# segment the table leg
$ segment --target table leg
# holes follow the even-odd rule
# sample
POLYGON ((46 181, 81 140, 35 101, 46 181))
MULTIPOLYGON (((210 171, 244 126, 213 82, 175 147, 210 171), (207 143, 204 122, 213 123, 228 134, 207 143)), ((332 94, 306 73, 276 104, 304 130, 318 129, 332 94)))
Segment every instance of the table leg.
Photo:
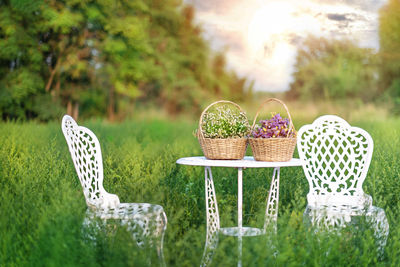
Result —
POLYGON ((200 266, 206 266, 210 265, 214 251, 217 245, 218 241, 218 233, 220 228, 219 215, 217 201, 214 186, 211 169, 211 167, 205 167, 205 197, 206 203, 207 225, 206 243, 205 246, 202 261, 200 266))
POLYGON ((242 238, 243 240, 242 235, 239 235, 238 238, 238 264, 237 266, 240 267, 242 266, 242 238))
POLYGON ((243 172, 242 168, 239 167, 238 170, 238 240, 238 267, 241 267, 242 265, 242 218, 242 207, 243 197, 242 192, 243 188, 242 181, 242 172, 243 172))
POLYGON ((269 194, 267 202, 267 206, 265 215, 264 232, 265 233, 271 222, 274 224, 273 227, 274 231, 276 232, 278 212, 279 192, 279 191, 280 167, 274 168, 274 170, 273 175, 270 187, 269 194))

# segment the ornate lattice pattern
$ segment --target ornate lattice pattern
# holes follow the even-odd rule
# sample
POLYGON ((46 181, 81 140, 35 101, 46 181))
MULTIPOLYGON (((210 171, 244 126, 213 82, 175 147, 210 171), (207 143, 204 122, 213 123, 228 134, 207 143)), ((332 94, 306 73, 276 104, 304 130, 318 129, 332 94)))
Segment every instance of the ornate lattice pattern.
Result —
POLYGON ((373 141, 369 134, 360 128, 352 127, 344 120, 336 116, 323 116, 315 121, 312 125, 303 126, 299 132, 298 146, 300 158, 304 160, 304 171, 310 186, 310 190, 308 199, 310 204, 315 204, 319 205, 325 202, 328 204, 334 203, 347 204, 358 206, 362 205, 365 200, 362 186, 368 170, 371 159, 373 147, 373 141))
POLYGON ((297 142, 300 158, 304 162, 303 169, 309 184, 310 191, 307 196, 308 204, 304 216, 309 217, 313 225, 329 228, 346 226, 351 220, 351 216, 366 215, 368 220, 374 225, 379 247, 386 244, 389 227, 385 213, 382 209, 372 206, 372 198, 363 191, 362 186, 367 174, 371 160, 373 149, 373 141, 369 134, 362 129, 350 126, 347 122, 336 116, 329 115, 318 118, 313 124, 304 126, 299 129, 297 142))
POLYGON ((78 126, 72 118, 68 116, 64 116, 62 124, 63 133, 67 141, 73 162, 79 179, 82 186, 86 201, 89 206, 96 207, 107 207, 107 204, 110 206, 118 206, 119 198, 114 195, 111 203, 105 203, 104 195, 107 195, 102 185, 103 181, 103 170, 100 146, 98 141, 94 134, 87 128, 78 126))
POLYGON ((278 212, 279 191, 280 169, 281 168, 274 168, 273 176, 272 179, 270 187, 269 194, 267 201, 267 206, 266 210, 264 228, 264 232, 265 232, 272 221, 274 223, 273 227, 276 232, 276 227, 278 212))
MULTIPOLYGON (((156 242, 157 250, 162 265, 164 265, 163 252, 163 239, 167 224, 167 218, 162 207, 163 206, 145 203, 121 203, 117 195, 106 192, 103 186, 103 168, 101 151, 99 142, 93 132, 84 127, 78 126, 71 116, 65 115, 62 121, 62 129, 67 142, 72 159, 78 176, 83 189, 84 196, 89 208, 87 215, 88 220, 98 217, 105 222, 110 219, 117 219, 131 231, 136 241, 140 247, 147 241, 151 243, 156 242)), ((83 223, 88 224, 87 220, 83 223)))
POLYGON ((205 186, 206 190, 205 191, 206 202, 207 224, 207 231, 206 242, 202 260, 201 266, 208 266, 211 262, 213 254, 218 243, 218 235, 220 227, 218 206, 217 203, 215 191, 211 169, 210 167, 205 167, 205 186))

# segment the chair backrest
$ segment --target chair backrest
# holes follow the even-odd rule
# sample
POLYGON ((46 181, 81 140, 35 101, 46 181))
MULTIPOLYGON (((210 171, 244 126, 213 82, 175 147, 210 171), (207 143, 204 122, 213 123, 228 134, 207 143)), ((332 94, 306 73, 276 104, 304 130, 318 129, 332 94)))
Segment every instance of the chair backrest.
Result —
POLYGON ((311 125, 305 125, 299 129, 297 142, 300 159, 304 162, 303 169, 309 184, 310 191, 307 197, 308 201, 336 202, 342 202, 342 204, 355 204, 360 203, 359 199, 364 196, 362 186, 368 171, 371 160, 373 149, 373 142, 371 137, 367 132, 360 128, 356 127, 351 127, 346 121, 339 117, 332 115, 328 115, 317 118, 311 125))
POLYGON ((96 208, 101 206, 103 202, 103 197, 106 192, 103 186, 103 166, 100 145, 97 138, 92 131, 82 126, 78 126, 72 117, 65 115, 62 120, 62 130, 68 145, 71 156, 79 179, 82 186, 87 205, 96 208))

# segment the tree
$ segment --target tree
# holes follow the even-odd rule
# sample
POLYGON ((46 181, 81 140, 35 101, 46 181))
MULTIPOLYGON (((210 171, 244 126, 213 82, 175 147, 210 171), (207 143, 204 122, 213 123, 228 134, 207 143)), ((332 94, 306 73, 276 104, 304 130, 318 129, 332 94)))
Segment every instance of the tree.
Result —
POLYGON ((63 105, 67 107, 67 112, 77 118, 79 113, 80 97, 82 93, 89 89, 94 78, 93 67, 91 64, 93 47, 90 40, 94 39, 95 33, 89 28, 90 20, 87 15, 92 6, 84 2, 69 0, 64 2, 52 0, 44 3, 41 8, 44 21, 41 26, 41 39, 38 41, 47 44, 47 49, 43 52, 48 70, 43 75, 46 79, 45 91, 51 94, 55 101, 60 101, 63 105))
POLYGON ((141 95, 140 85, 148 82, 148 77, 147 73, 152 64, 148 56, 152 54, 152 48, 150 45, 148 12, 149 8, 144 2, 138 1, 122 1, 116 2, 111 0, 103 2, 101 22, 102 30, 97 36, 96 47, 100 52, 97 59, 100 66, 98 72, 101 86, 108 88, 108 106, 107 111, 109 120, 115 120, 115 115, 120 105, 120 110, 124 110, 122 102, 127 101, 128 105, 132 105, 134 100, 141 95))
POLYGON ((36 25, 41 20, 36 14, 40 9, 41 3, 37 1, 23 3, 16 1, 12 1, 8 5, 0 1, 0 114, 3 119, 8 118, 24 118, 26 115, 35 111, 35 96, 44 88, 44 80, 42 74, 43 69, 40 63, 44 59, 41 51, 45 47, 37 42, 36 37, 40 31, 40 27, 29 27, 29 25, 36 25))
POLYGON ((334 40, 330 41, 324 38, 311 37, 306 40, 298 52, 296 65, 295 66, 294 81, 290 86, 289 96, 293 98, 322 99, 355 98, 360 98, 365 101, 372 100, 377 94, 377 59, 372 49, 360 48, 352 42, 348 40, 334 40))
POLYGON ((380 73, 380 85, 382 91, 387 91, 390 96, 394 98, 395 104, 398 108, 396 112, 400 112, 400 39, 400 1, 396 0, 389 0, 387 4, 380 9, 379 25, 380 47, 380 56, 381 60, 380 73))
POLYGON ((153 103, 173 114, 187 111, 198 112, 203 103, 214 96, 232 99, 244 99, 246 94, 251 91, 245 78, 240 78, 233 72, 226 69, 224 54, 220 53, 212 54, 208 44, 203 38, 201 29, 194 21, 194 9, 176 0, 139 0, 135 1, 91 0, 0 1, 0 115, 4 118, 37 118, 44 120, 60 117, 60 113, 65 110, 76 118, 82 111, 86 116, 95 115, 107 115, 110 120, 125 117, 137 102, 153 103))

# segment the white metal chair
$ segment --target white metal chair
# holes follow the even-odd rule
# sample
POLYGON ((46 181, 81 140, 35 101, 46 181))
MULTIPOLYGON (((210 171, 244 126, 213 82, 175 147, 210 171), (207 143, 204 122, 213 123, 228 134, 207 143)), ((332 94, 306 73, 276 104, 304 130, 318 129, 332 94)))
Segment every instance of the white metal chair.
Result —
POLYGON ((297 144, 300 158, 303 162, 303 169, 309 184, 309 192, 307 196, 308 204, 304 213, 305 220, 311 221, 312 225, 319 227, 321 226, 329 228, 338 227, 344 227, 351 222, 353 216, 366 216, 366 220, 374 226, 374 231, 378 245, 382 250, 385 246, 389 230, 389 225, 384 210, 380 208, 372 206, 372 197, 364 193, 362 186, 367 174, 372 157, 373 147, 373 141, 370 135, 363 129, 356 127, 352 127, 342 118, 332 115, 327 115, 318 118, 310 125, 305 125, 299 129, 297 144))
POLYGON ((68 145, 71 156, 78 176, 80 181, 88 208, 85 224, 96 217, 100 218, 105 222, 110 219, 119 220, 122 225, 127 226, 128 231, 132 233, 134 239, 140 247, 147 242, 156 246, 161 265, 165 265, 163 254, 163 241, 164 235, 167 225, 167 218, 162 206, 145 203, 121 203, 117 195, 106 192, 103 186, 103 166, 100 145, 97 138, 92 131, 82 126, 78 126, 72 117, 65 115, 62 120, 62 130, 68 145))

